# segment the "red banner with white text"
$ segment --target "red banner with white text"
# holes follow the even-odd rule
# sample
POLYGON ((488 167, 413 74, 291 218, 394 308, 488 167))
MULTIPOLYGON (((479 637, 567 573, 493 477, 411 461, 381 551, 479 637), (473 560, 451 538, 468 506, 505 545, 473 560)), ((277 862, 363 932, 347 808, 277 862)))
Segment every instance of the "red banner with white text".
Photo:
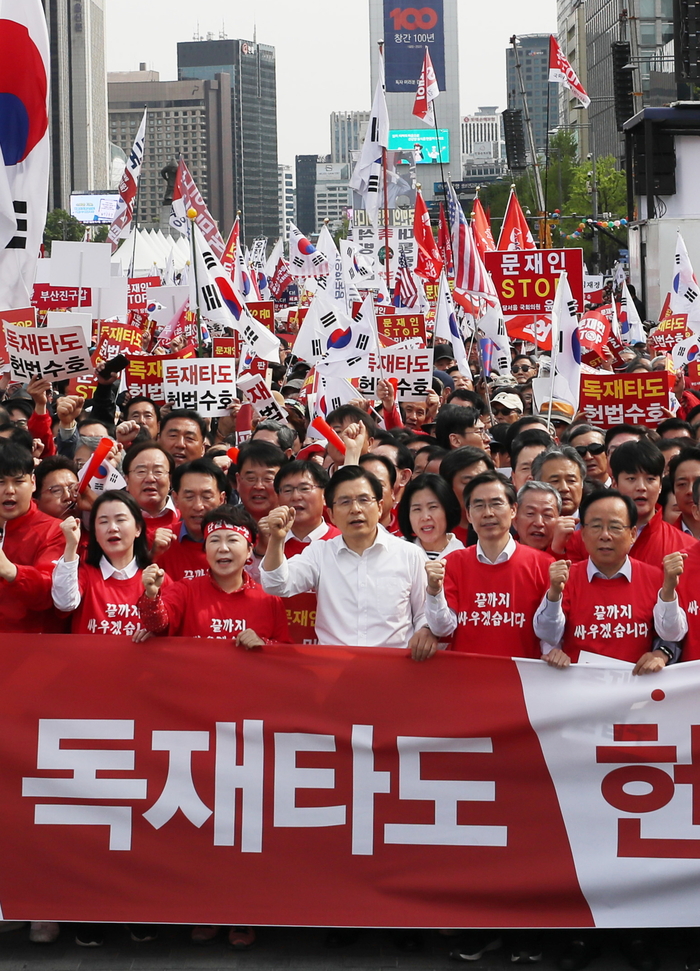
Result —
POLYGON ((3 647, 0 698, 0 800, 3 807, 3 839, 0 843, 0 902, 4 919, 178 923, 404 927, 633 926, 696 924, 700 901, 700 841, 691 804, 698 776, 697 699, 700 663, 682 664, 656 675, 633 677, 630 670, 578 665, 561 672, 539 662, 443 653, 419 665, 400 650, 275 645, 247 653, 227 640, 155 639, 139 644, 118 635, 17 637, 3 647))

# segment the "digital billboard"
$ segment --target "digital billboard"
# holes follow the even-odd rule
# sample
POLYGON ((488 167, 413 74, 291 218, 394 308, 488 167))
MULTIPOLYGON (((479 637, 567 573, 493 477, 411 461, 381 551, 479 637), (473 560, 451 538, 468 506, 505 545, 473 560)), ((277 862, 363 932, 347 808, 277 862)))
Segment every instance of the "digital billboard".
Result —
POLYGON ((109 224, 113 221, 119 197, 119 192, 108 193, 75 193, 70 196, 70 214, 79 221, 86 224, 109 224))
POLYGON ((449 129, 439 129, 439 147, 435 132, 428 129, 412 129, 408 130, 390 130, 388 150, 398 151, 413 152, 416 164, 435 164, 441 162, 446 163, 450 162, 449 153, 449 129))
POLYGON ((386 92, 414 92, 423 66, 425 48, 428 48, 440 90, 445 91, 444 15, 443 0, 432 0, 429 6, 418 7, 392 0, 384 0, 384 39, 386 92))

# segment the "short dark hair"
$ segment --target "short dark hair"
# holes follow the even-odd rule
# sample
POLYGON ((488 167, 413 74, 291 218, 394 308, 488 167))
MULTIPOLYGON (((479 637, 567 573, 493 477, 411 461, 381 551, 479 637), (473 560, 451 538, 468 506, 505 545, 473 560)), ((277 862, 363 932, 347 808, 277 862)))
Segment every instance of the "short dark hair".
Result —
POLYGON ((691 423, 694 418, 700 416, 700 403, 689 410, 686 416, 686 422, 691 423))
POLYGON ((594 432, 600 435, 603 440, 605 439, 605 432, 601 429, 586 422, 582 422, 570 427, 566 436, 566 443, 569 444, 573 442, 578 436, 594 432))
POLYGON ((468 402, 479 414, 483 414, 486 407, 484 400, 477 392, 464 388, 459 388, 450 393, 445 404, 450 404, 456 400, 468 402))
POLYGON ((249 529, 252 539, 252 545, 256 546, 258 535, 258 527, 252 515, 241 505, 235 505, 224 504, 207 512, 203 518, 201 526, 203 532, 210 523, 215 522, 223 522, 233 525, 245 526, 249 529))
POLYGON ((21 395, 15 395, 5 400, 5 407, 8 411, 8 413, 14 409, 20 410, 25 416, 28 421, 31 418, 34 412, 34 403, 32 399, 21 395))
POLYGON ((365 426, 369 437, 373 438, 377 430, 377 426, 373 419, 363 410, 353 405, 345 404, 331 411, 326 417, 326 421, 331 427, 334 423, 343 424, 348 418, 354 423, 362 422, 365 426))
MULTIPOLYGON (((391 432, 378 429, 374 437, 374 446, 381 445, 386 445, 397 449, 395 467, 398 469, 409 469, 413 471, 415 460, 413 452, 409 449, 405 442, 391 432)), ((421 439, 425 436, 416 436, 416 439, 421 439)))
POLYGON ((280 468, 287 462, 287 458, 284 452, 279 448, 267 442, 250 439, 240 449, 237 462, 237 469, 239 473, 246 461, 257 464, 273 468, 280 468))
POLYGON ((507 443, 510 449, 513 440, 525 430, 533 426, 538 430, 541 428, 546 432, 548 425, 546 418, 536 415, 525 415, 520 418, 508 426, 508 436, 507 443))
POLYGON ((372 472, 357 465, 348 465, 340 468, 334 473, 325 489, 324 494, 326 504, 330 509, 333 505, 335 493, 338 487, 343 483, 364 478, 369 483, 374 495, 378 502, 382 500, 383 496, 383 488, 382 484, 372 472))
POLYGON ((77 476, 77 468, 74 461, 65 456, 59 455, 52 455, 42 460, 34 470, 36 482, 34 497, 39 497, 41 493, 46 477, 56 471, 63 470, 70 471, 77 476))
POLYGON ((625 433, 634 435, 638 438, 642 438, 647 436, 648 430, 645 426, 640 425, 622 424, 612 426, 605 432, 605 444, 606 454, 612 440, 620 434, 625 433))
POLYGON ((359 465, 363 466, 372 461, 378 462, 384 466, 389 477, 392 488, 392 490, 396 483, 397 473, 396 466, 385 456, 369 452, 359 458, 359 465))
POLYGON ((160 421, 160 408, 153 400, 146 396, 142 395, 137 395, 129 400, 123 407, 123 414, 125 419, 128 420, 128 414, 131 407, 135 405, 146 404, 151 405, 154 409, 157 421, 160 421))
POLYGON ((146 535, 146 527, 142 512, 135 500, 129 493, 123 490, 108 490, 99 495, 92 507, 90 514, 88 543, 86 557, 86 563, 97 568, 103 555, 108 557, 106 551, 102 550, 96 538, 95 525, 97 514, 102 505, 108 502, 114 501, 123 503, 132 515, 140 531, 134 542, 134 555, 139 569, 143 569, 150 564, 151 558, 146 535))
POLYGON ((449 451, 440 464, 439 474, 452 487, 454 478, 457 473, 482 461, 486 466, 488 471, 493 471, 495 466, 489 454, 474 446, 463 446, 455 450, 449 451))
POLYGON ((657 433, 661 438, 667 431, 687 431, 693 439, 695 431, 690 423, 674 417, 665 420, 659 423, 656 428, 657 433))
POLYGON ((631 474, 642 472, 661 479, 664 473, 665 462, 663 454, 656 445, 647 439, 640 439, 636 441, 625 442, 614 451, 610 458, 610 465, 613 477, 617 480, 622 473, 631 474))
POLYGON ((511 469, 515 469, 517 464, 518 457, 524 448, 533 446, 542 445, 544 449, 549 447, 554 443, 550 435, 546 432, 537 428, 527 429, 518 435, 511 441, 510 448, 511 469))
POLYGON ((537 367, 537 362, 535 358, 527 354, 521 353, 514 356, 511 361, 511 365, 520 360, 527 360, 533 367, 537 367))
POLYGON ((428 460, 427 465, 436 458, 441 460, 454 453, 449 452, 433 442, 430 443, 423 446, 414 453, 414 469, 415 467, 415 462, 419 455, 427 455, 428 460))
POLYGON ((0 449, 0 477, 4 477, 20 475, 28 475, 34 473, 34 461, 31 452, 11 440, 0 449))
POLYGON ((89 412, 82 412, 83 417, 79 418, 76 424, 78 432, 81 432, 82 428, 88 425, 98 424, 104 428, 108 437, 114 437, 114 432, 115 426, 97 417, 91 417, 89 412))
POLYGON ((691 446, 682 451, 670 461, 669 465, 668 474, 672 487, 675 487, 675 479, 678 467, 684 462, 689 461, 696 461, 700 462, 700 446, 691 446))
POLYGON ((447 449, 451 449, 450 434, 462 434, 467 430, 474 427, 480 418, 479 414, 474 408, 454 405, 445 405, 438 413, 434 431, 435 437, 439 445, 447 449))
POLYGON ((402 534, 408 539, 414 539, 415 535, 410 522, 410 506, 414 494, 420 490, 427 489, 433 493, 445 512, 448 533, 460 523, 461 517, 461 509, 458 501, 453 491, 441 475, 433 473, 421 473, 409 482, 406 486, 397 510, 398 524, 402 534))
POLYGON ((686 437, 681 438, 667 439, 659 439, 654 441, 654 445, 663 453, 670 451, 675 448, 682 450, 698 446, 694 439, 690 440, 686 437))
POLYGON ((183 477, 188 474, 197 474, 210 477, 215 480, 217 491, 222 492, 228 495, 229 489, 228 481, 225 472, 212 459, 205 456, 176 466, 172 476, 172 492, 179 492, 183 477))
POLYGON ((465 509, 469 508, 470 499, 474 490, 480 486, 491 483, 498 483, 502 485, 507 499, 512 508, 517 504, 517 493, 511 481, 496 471, 489 471, 480 474, 469 481, 465 487, 463 493, 463 500, 465 509))
POLYGON ((202 439, 205 440, 207 433, 207 426, 205 421, 196 410, 184 409, 172 409, 166 416, 161 419, 159 431, 159 436, 161 436, 169 422, 176 419, 185 419, 193 421, 199 428, 202 439))
POLYGON ((634 502, 630 497, 623 495, 616 489, 604 488, 595 490, 582 498, 579 510, 579 515, 581 526, 584 526, 587 512, 591 505, 596 502, 605 499, 612 498, 619 499, 625 504, 628 514, 630 529, 636 526, 638 518, 637 508, 634 502))
POLYGON ((329 472, 316 462, 297 459, 284 464, 277 473, 274 482, 274 489, 278 494, 283 481, 290 476, 308 473, 312 478, 317 486, 324 490, 330 479, 329 472))
POLYGON ((31 432, 26 428, 14 425, 10 422, 0 424, 0 432, 10 432, 9 436, 2 436, 1 440, 3 447, 5 443, 11 443, 28 451, 31 453, 33 448, 33 438, 31 432))
POLYGON ((175 462, 173 456, 159 443, 151 439, 144 441, 138 442, 129 447, 125 453, 122 462, 122 472, 124 476, 127 476, 134 461, 141 453, 147 450, 158 450, 166 459, 171 477, 175 469, 175 462))

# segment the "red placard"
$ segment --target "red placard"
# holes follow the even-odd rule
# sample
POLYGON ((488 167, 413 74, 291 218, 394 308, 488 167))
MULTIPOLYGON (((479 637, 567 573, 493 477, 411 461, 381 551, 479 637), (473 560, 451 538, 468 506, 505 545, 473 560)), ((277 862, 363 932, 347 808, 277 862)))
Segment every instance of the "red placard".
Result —
POLYGON ((163 362, 177 359, 179 355, 171 354, 167 355, 139 356, 130 360, 125 371, 125 379, 128 391, 131 397, 142 395, 148 397, 158 405, 166 404, 163 392, 163 362))
POLYGON ((78 307, 90 307, 92 302, 92 288, 82 287, 53 286, 43 283, 41 284, 34 284, 31 299, 32 306, 42 310, 72 309, 78 307))
POLYGON ((666 316, 661 321, 651 337, 651 343, 656 353, 660 354, 671 352, 676 343, 692 336, 692 332, 687 328, 687 314, 672 314, 669 309, 666 316))
POLYGON ((99 342, 95 354, 95 362, 98 363, 104 360, 108 360, 122 353, 128 356, 132 354, 140 355, 142 351, 142 341, 143 335, 140 329, 127 324, 107 322, 103 322, 100 331, 99 342))
POLYGON ((579 338, 581 346, 593 351, 600 351, 608 342, 611 330, 611 323, 608 316, 596 310, 586 312, 579 322, 579 338))
POLYGON ((97 384, 97 380, 95 374, 85 374, 77 377, 73 377, 69 380, 67 393, 70 395, 80 395, 88 400, 93 398, 97 384))
POLYGON ((400 342, 414 338, 419 338, 425 347, 426 341, 425 318, 423 314, 412 314, 405 312, 398 314, 387 314, 383 312, 377 315, 377 325, 380 338, 384 337, 391 342, 400 342))
POLYGON ((581 375, 579 408, 584 414, 586 420, 601 428, 608 428, 621 424, 640 424, 653 428, 668 417, 662 409, 668 409, 672 380, 668 371, 656 371, 622 375, 606 372, 581 375))
POLYGON ((532 314, 551 313, 561 270, 566 270, 573 298, 577 305, 577 312, 583 312, 583 250, 571 248, 567 249, 505 251, 491 251, 485 253, 485 264, 493 279, 504 314, 532 314))
POLYGON ((161 280, 159 276, 151 276, 147 277, 129 278, 128 283, 128 301, 127 306, 129 310, 145 310, 147 305, 147 289, 161 286, 161 280))
POLYGON ((212 355, 215 357, 237 357, 236 345, 236 341, 234 337, 212 337, 212 355))
POLYGON ((540 351, 551 351, 552 344, 551 329, 552 331, 551 314, 541 315, 516 315, 504 318, 510 340, 523 340, 535 344, 540 351))

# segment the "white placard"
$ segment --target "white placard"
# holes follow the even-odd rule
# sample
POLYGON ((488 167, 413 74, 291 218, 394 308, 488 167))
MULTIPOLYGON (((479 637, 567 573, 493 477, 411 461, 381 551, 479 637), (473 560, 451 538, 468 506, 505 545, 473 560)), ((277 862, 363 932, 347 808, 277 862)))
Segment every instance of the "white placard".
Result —
POLYGON ((203 418, 222 417, 229 415, 228 409, 235 399, 236 386, 235 379, 235 363, 234 359, 218 358, 187 358, 178 360, 164 361, 163 366, 163 391, 166 402, 171 403, 174 409, 185 408, 197 411, 203 418))
POLYGON ((98 243, 55 241, 52 243, 51 268, 49 281, 51 285, 66 286, 84 286, 94 288, 110 288, 112 279, 111 264, 111 245, 107 243, 98 243))
POLYGON ((6 345, 13 379, 24 382, 35 376, 42 376, 54 382, 92 371, 92 365, 82 327, 78 325, 48 329, 18 327, 4 322, 6 345))

